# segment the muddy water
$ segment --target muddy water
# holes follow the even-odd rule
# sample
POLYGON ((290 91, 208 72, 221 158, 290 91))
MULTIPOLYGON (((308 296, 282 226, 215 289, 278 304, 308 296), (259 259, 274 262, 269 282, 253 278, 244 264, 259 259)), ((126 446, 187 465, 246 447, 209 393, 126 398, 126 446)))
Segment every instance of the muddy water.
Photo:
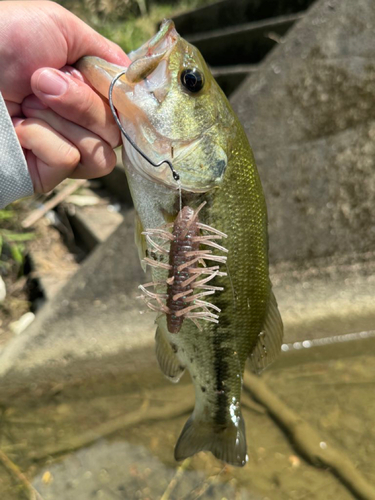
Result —
MULTIPOLYGON (((116 378, 88 381, 84 384, 68 387, 58 386, 52 395, 31 399, 20 399, 12 405, 2 408, 0 423, 0 500, 35 498, 47 500, 175 499, 282 500, 348 500, 356 498, 329 469, 316 467, 306 462, 292 445, 287 435, 260 404, 246 397, 243 411, 246 423, 249 456, 247 465, 241 469, 223 465, 209 454, 200 453, 178 468, 173 459, 174 444, 193 404, 193 393, 188 376, 176 386, 160 377, 148 381, 129 393, 129 381, 116 378)), ((354 341, 284 354, 278 363, 262 375, 265 382, 286 405, 315 428, 321 438, 321 442, 342 450, 367 481, 375 487, 375 348, 373 339, 354 341)))

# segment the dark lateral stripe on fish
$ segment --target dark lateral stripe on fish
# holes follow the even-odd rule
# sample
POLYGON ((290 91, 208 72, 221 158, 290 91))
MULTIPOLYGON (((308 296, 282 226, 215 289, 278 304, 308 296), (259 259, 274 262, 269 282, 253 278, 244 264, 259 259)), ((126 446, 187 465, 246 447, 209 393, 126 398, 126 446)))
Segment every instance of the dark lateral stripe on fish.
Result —
POLYGON ((215 366, 214 366, 216 377, 216 401, 217 405, 214 420, 215 424, 222 426, 226 424, 227 422, 228 401, 228 397, 225 390, 225 386, 223 386, 223 374, 224 376, 224 381, 228 372, 228 364, 224 360, 218 361, 222 356, 216 356, 215 352, 215 366))
MULTIPOLYGON (((222 345, 228 338, 226 332, 230 325, 228 320, 224 315, 220 317, 220 323, 216 326, 213 338, 215 380, 216 400, 216 409, 214 421, 218 426, 223 426, 227 424, 227 419, 229 404, 228 399, 226 382, 230 376, 227 358, 231 353, 230 349, 222 345)), ((220 299, 215 303, 221 310, 224 306, 224 304, 220 299)))

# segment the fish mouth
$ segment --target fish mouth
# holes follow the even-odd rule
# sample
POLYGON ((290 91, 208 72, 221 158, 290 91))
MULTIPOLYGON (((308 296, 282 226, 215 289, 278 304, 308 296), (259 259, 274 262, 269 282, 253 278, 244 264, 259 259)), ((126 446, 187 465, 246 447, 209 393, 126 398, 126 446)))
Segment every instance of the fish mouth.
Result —
MULTIPOLYGON (((125 140, 124 151, 134 169, 143 177, 173 190, 180 189, 190 192, 203 193, 217 186, 222 180, 228 160, 225 150, 214 145, 211 149, 212 137, 210 127, 203 132, 187 139, 179 139, 172 133, 164 129, 162 115, 158 114, 159 107, 163 102, 169 91, 169 79, 168 62, 171 54, 181 39, 175 28, 173 21, 167 20, 162 23, 158 33, 138 49, 128 55, 132 62, 123 77, 128 87, 125 91, 123 107, 118 107, 120 120, 124 128, 142 153, 136 150, 125 140), (167 162, 171 163, 180 180, 175 179, 167 162), (150 163, 145 156, 151 159, 150 163), (150 165, 152 162, 158 166, 150 165)), ((216 127, 216 120, 213 120, 212 128, 216 127)))
POLYGON ((157 67, 163 58, 171 51, 178 41, 179 37, 172 20, 164 20, 159 31, 147 42, 138 49, 130 53, 129 56, 131 63, 127 70, 126 77, 127 83, 137 83, 147 78, 157 67))
POLYGON ((165 49, 170 48, 177 40, 179 36, 175 28, 174 22, 171 20, 164 20, 161 25, 159 31, 147 42, 137 49, 128 54, 131 61, 134 61, 141 58, 155 54, 161 53, 165 51, 165 49))
POLYGON ((216 167, 217 177, 213 180, 213 174, 207 173, 202 161, 198 166, 192 165, 190 158, 200 147, 205 140, 205 134, 200 134, 187 140, 180 140, 158 132, 158 127, 150 121, 150 117, 163 101, 168 91, 168 76, 167 63, 169 55, 180 39, 172 20, 165 20, 162 24, 158 33, 138 49, 130 53, 129 57, 132 62, 128 68, 125 77, 128 88, 126 95, 128 99, 127 106, 120 109, 120 119, 124 128, 130 135, 141 151, 160 166, 152 166, 128 143, 124 142, 124 149, 130 162, 142 177, 175 190, 179 188, 192 192, 205 192, 214 187, 221 178, 227 162, 225 152, 213 161, 216 167), (167 161, 171 163, 181 179, 178 183, 174 179, 167 161), (137 105, 137 98, 143 102, 143 107, 137 105))

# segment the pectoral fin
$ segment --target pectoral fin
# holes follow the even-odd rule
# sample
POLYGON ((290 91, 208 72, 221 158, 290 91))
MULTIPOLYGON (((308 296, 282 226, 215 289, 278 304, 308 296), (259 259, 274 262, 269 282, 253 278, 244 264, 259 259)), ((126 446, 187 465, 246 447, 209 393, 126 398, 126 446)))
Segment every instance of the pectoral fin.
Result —
POLYGON ((283 325, 276 300, 272 290, 271 290, 267 314, 264 323, 262 331, 259 335, 258 341, 255 347, 249 357, 250 362, 254 371, 258 373, 264 369, 277 358, 280 353, 283 337, 283 325))
POLYGON ((177 357, 170 344, 163 333, 159 326, 156 331, 155 337, 156 345, 156 355, 160 368, 165 376, 173 382, 176 383, 179 381, 184 372, 185 368, 186 367, 182 366, 177 357))
POLYGON ((145 256, 146 258, 147 244, 145 237, 142 233, 144 231, 142 223, 139 216, 137 212, 136 211, 135 218, 135 231, 134 235, 135 239, 135 243, 138 250, 138 253, 141 265, 143 270, 146 272, 146 264, 143 260, 145 256))

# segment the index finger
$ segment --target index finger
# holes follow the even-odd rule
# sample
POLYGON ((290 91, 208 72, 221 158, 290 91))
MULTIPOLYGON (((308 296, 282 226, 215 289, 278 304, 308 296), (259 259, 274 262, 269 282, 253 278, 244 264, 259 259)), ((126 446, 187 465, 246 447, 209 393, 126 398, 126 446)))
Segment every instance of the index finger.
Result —
POLYGON ((118 146, 121 140, 119 130, 113 119, 110 108, 94 90, 84 82, 61 71, 51 68, 41 68, 34 72, 31 79, 31 84, 34 94, 47 106, 64 118, 85 128, 97 135, 114 147, 118 146))
POLYGON ((12 101, 6 100, 4 101, 8 111, 10 117, 20 117, 24 116, 22 114, 21 105, 12 101))

